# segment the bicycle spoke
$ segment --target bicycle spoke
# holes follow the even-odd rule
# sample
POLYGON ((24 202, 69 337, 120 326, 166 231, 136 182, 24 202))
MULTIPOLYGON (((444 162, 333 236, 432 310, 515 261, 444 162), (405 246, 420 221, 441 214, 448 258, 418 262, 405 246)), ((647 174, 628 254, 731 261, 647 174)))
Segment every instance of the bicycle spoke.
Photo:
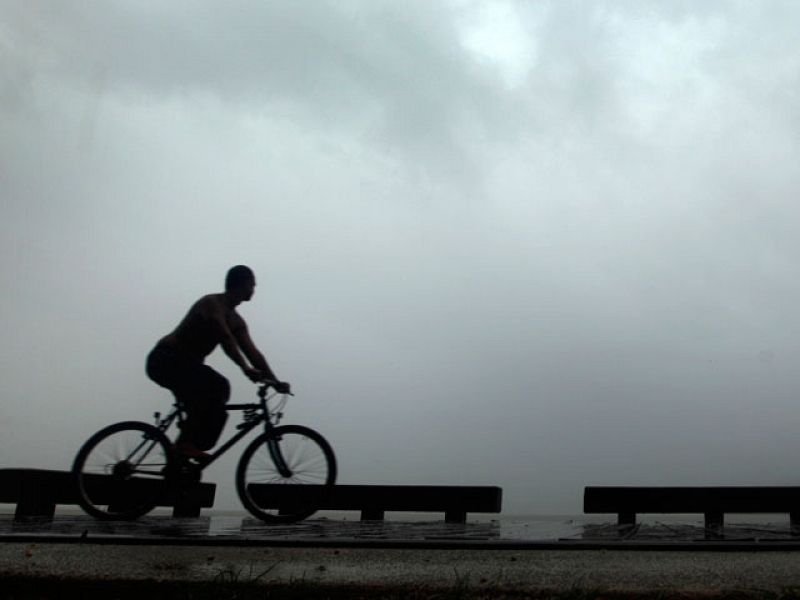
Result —
POLYGON ((317 433, 303 426, 289 425, 278 428, 273 438, 266 434, 256 439, 245 451, 237 469, 237 491, 245 507, 256 517, 268 523, 285 523, 303 519, 316 512, 311 499, 298 506, 275 505, 275 498, 270 499, 268 488, 259 487, 263 485, 333 485, 336 475, 335 458, 329 444, 317 433))
POLYGON ((150 425, 138 422, 124 422, 107 427, 90 438, 80 450, 73 466, 73 471, 79 491, 79 504, 92 516, 105 519, 117 518, 130 519, 143 515, 157 504, 164 488, 157 483, 165 481, 165 468, 168 464, 168 453, 169 441, 160 431, 150 425))

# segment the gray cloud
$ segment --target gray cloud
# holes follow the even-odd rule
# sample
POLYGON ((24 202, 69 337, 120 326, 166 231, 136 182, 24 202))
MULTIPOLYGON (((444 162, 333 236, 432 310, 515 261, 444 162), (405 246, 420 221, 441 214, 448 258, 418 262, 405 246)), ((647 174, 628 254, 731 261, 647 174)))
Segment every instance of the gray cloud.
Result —
MULTIPOLYGON (((792 3, 499 3, 496 16, 482 3, 239 3, 221 9, 215 3, 2 4, 0 17, 0 183, 4 200, 0 231, 0 272, 5 292, 0 323, 10 341, 1 351, 5 466, 66 466, 82 438, 112 419, 145 418, 169 399, 142 376, 142 358, 156 338, 172 327, 194 297, 217 288, 228 265, 248 261, 260 276, 257 297, 241 310, 279 373, 294 382, 301 397, 290 407, 291 419, 315 425, 333 440, 346 481, 503 484, 510 512, 577 512, 581 487, 589 483, 786 483, 794 474, 781 458, 794 452, 796 372, 795 259, 797 255, 798 67, 792 3), (495 43, 515 39, 523 46, 493 53, 495 43), (478 27, 482 49, 469 44, 467 27, 478 27)), ((225 359, 215 355, 210 362, 231 378, 237 398, 252 391, 225 359)), ((213 473, 219 482, 231 482, 230 462, 213 473)))
POLYGON ((44 70, 95 92, 98 85, 136 101, 149 102, 164 96, 193 99, 211 96, 263 117, 303 119, 307 127, 357 137, 387 153, 394 154, 423 176, 468 178, 476 167, 461 139, 467 131, 497 129, 500 105, 492 90, 493 76, 483 72, 461 51, 451 11, 441 4, 415 3, 400 8, 384 2, 372 6, 317 3, 303 7, 281 2, 268 4, 244 2, 222 11, 215 3, 164 6, 123 3, 57 4, 19 17, 13 41, 30 49, 31 69, 44 70))

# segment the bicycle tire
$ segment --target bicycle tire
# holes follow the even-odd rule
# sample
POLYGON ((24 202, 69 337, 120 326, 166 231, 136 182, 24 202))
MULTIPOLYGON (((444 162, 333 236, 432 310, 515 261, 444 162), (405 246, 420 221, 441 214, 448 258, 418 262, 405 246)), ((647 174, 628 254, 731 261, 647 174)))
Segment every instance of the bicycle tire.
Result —
POLYGON ((306 505, 291 507, 270 508, 260 505, 251 485, 261 483, 333 486, 336 480, 337 472, 336 460, 332 447, 322 435, 307 427, 299 425, 285 425, 258 436, 244 451, 239 461, 236 476, 237 492, 244 507, 255 517, 269 524, 289 523, 305 519, 318 510, 317 506, 306 505), (280 449, 279 454, 291 471, 291 477, 281 473, 273 458, 270 444, 280 449))
POLYGON ((93 435, 83 444, 73 463, 72 472, 78 503, 85 512, 96 518, 106 520, 133 520, 146 514, 158 504, 168 488, 167 481, 168 467, 171 460, 171 444, 164 433, 152 425, 143 422, 127 421, 107 426, 93 435))

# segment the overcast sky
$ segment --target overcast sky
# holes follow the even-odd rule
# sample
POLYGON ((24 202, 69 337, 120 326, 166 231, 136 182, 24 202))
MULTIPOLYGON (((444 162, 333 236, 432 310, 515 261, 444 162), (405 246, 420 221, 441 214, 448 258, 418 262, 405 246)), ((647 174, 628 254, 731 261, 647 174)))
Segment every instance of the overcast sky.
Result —
MULTIPOLYGON (((0 467, 68 468, 83 439, 110 421, 149 418, 170 405, 171 395, 144 377, 144 357, 158 338, 172 329, 197 296, 222 290, 224 272, 235 263, 249 264, 258 276, 256 296, 239 309, 274 369, 297 390, 286 419, 318 428, 337 449, 341 483, 502 485, 505 513, 579 513, 584 485, 798 484, 800 445, 800 326, 797 258, 800 254, 800 4, 794 1, 425 1, 301 2, 127 1, 80 2, 0 0, 0 332, 0 467)), ((232 380, 235 401, 250 401, 254 388, 219 350, 208 362, 232 380)), ((233 507, 235 453, 210 471, 223 506, 233 507)))

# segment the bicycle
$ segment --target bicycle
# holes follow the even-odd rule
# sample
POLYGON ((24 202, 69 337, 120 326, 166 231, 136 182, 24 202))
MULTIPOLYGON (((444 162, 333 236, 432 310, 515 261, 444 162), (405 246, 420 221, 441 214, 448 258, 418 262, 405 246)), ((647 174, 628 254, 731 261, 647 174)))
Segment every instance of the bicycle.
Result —
POLYGON ((316 507, 307 505, 268 510, 257 503, 250 486, 265 483, 299 484, 333 486, 338 472, 332 446, 316 431, 301 425, 279 425, 289 396, 284 393, 271 409, 270 403, 279 393, 269 394, 269 389, 277 382, 265 381, 258 386, 258 403, 226 404, 226 411, 242 411, 243 419, 237 426, 237 431, 202 463, 195 464, 176 454, 166 433, 175 420, 180 425, 186 417, 184 408, 177 401, 167 416, 155 413, 155 425, 137 421, 125 421, 107 426, 93 435, 82 445, 73 463, 72 472, 79 505, 90 515, 104 520, 133 520, 151 511, 167 493, 180 491, 183 485, 200 482, 202 471, 254 429, 263 424, 264 430, 246 447, 239 460, 236 472, 236 489, 242 504, 254 516, 267 523, 287 523, 304 519, 316 512, 316 507))

